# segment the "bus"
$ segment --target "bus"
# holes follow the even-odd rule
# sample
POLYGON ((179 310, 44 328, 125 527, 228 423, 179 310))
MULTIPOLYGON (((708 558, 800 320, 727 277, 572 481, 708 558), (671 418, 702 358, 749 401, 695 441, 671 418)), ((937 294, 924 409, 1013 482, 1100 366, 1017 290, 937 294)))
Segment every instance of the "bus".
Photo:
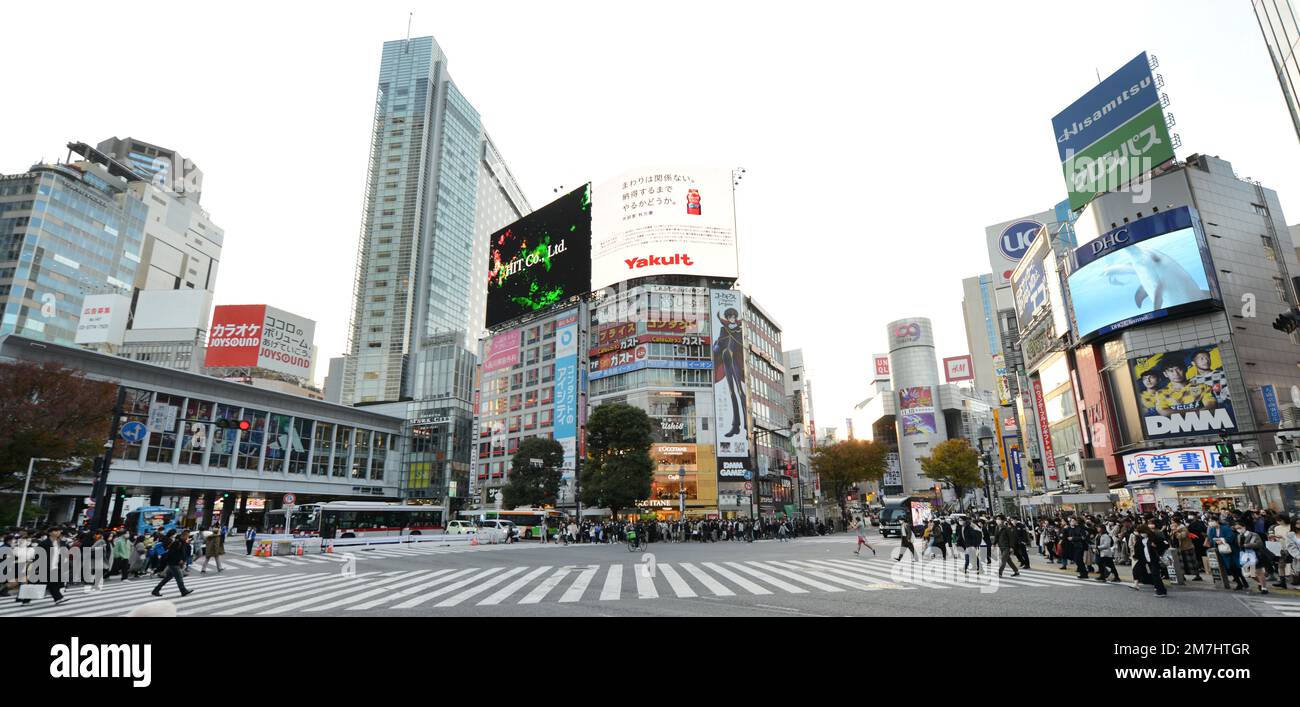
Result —
POLYGON ((294 506, 290 509, 277 509, 267 513, 263 531, 272 534, 286 534, 285 517, 290 516, 289 533, 296 537, 320 537, 324 539, 343 539, 397 536, 416 536, 424 534, 442 534, 445 529, 445 507, 429 505, 415 505, 362 501, 332 501, 294 506))
POLYGON ((181 509, 158 506, 143 506, 127 513, 124 522, 125 529, 133 535, 151 535, 156 532, 166 533, 170 531, 180 531, 181 509))
POLYGON ((497 510, 493 509, 464 511, 459 512, 460 517, 473 519, 475 523, 481 525, 484 521, 497 520, 511 521, 519 530, 521 538, 542 538, 542 525, 554 529, 561 527, 566 516, 563 512, 553 509, 533 509, 526 506, 511 510, 497 510))

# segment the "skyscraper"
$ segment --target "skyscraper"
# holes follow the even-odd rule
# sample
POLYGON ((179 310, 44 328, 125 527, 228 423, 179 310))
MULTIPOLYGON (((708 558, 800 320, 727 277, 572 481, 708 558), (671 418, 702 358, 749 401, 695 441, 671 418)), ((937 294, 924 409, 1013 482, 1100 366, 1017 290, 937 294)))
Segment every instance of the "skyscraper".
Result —
POLYGON ((1293 0, 1254 0, 1253 4, 1256 15, 1269 50, 1269 54, 1297 134, 1300 139, 1300 14, 1293 0))
POLYGON ((351 326, 342 392, 343 403, 441 399, 470 401, 477 334, 483 329, 485 302, 480 274, 487 271, 487 235, 530 211, 530 207, 484 130, 478 114, 448 75, 447 58, 431 36, 386 42, 383 46, 358 255, 351 326))

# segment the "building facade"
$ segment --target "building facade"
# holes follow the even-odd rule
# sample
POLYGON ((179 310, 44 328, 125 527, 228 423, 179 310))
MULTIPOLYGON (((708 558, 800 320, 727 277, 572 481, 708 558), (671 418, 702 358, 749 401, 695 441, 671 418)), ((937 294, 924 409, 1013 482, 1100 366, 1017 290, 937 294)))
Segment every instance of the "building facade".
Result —
POLYGON ((1277 78, 1293 124, 1300 140, 1300 13, 1294 0, 1253 0, 1253 6, 1268 49, 1271 63, 1277 78))

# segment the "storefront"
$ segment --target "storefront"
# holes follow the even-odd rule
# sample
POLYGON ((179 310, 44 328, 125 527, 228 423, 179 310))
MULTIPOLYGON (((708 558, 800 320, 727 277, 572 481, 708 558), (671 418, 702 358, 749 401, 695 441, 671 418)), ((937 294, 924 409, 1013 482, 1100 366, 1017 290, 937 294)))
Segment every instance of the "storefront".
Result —
POLYGON ((1290 464, 1247 471, 1230 471, 1217 475, 1218 486, 1230 493, 1240 494, 1244 499, 1246 505, 1295 515, 1300 513, 1300 464, 1290 464))
POLYGON ((1032 518, 1038 518, 1061 514, 1104 514, 1112 511, 1118 498, 1115 494, 1107 493, 1084 494, 1078 493, 1063 493, 1058 490, 1044 494, 1020 499, 1020 506, 1022 513, 1032 518))

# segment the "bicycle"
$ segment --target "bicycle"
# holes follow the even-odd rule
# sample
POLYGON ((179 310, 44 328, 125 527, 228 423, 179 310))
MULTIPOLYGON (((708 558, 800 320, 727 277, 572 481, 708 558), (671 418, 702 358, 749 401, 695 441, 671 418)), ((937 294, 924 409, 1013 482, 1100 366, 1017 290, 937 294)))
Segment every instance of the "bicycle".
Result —
POLYGON ((626 539, 627 548, 629 552, 635 552, 644 550, 644 546, 640 538, 634 534, 630 534, 626 539))

